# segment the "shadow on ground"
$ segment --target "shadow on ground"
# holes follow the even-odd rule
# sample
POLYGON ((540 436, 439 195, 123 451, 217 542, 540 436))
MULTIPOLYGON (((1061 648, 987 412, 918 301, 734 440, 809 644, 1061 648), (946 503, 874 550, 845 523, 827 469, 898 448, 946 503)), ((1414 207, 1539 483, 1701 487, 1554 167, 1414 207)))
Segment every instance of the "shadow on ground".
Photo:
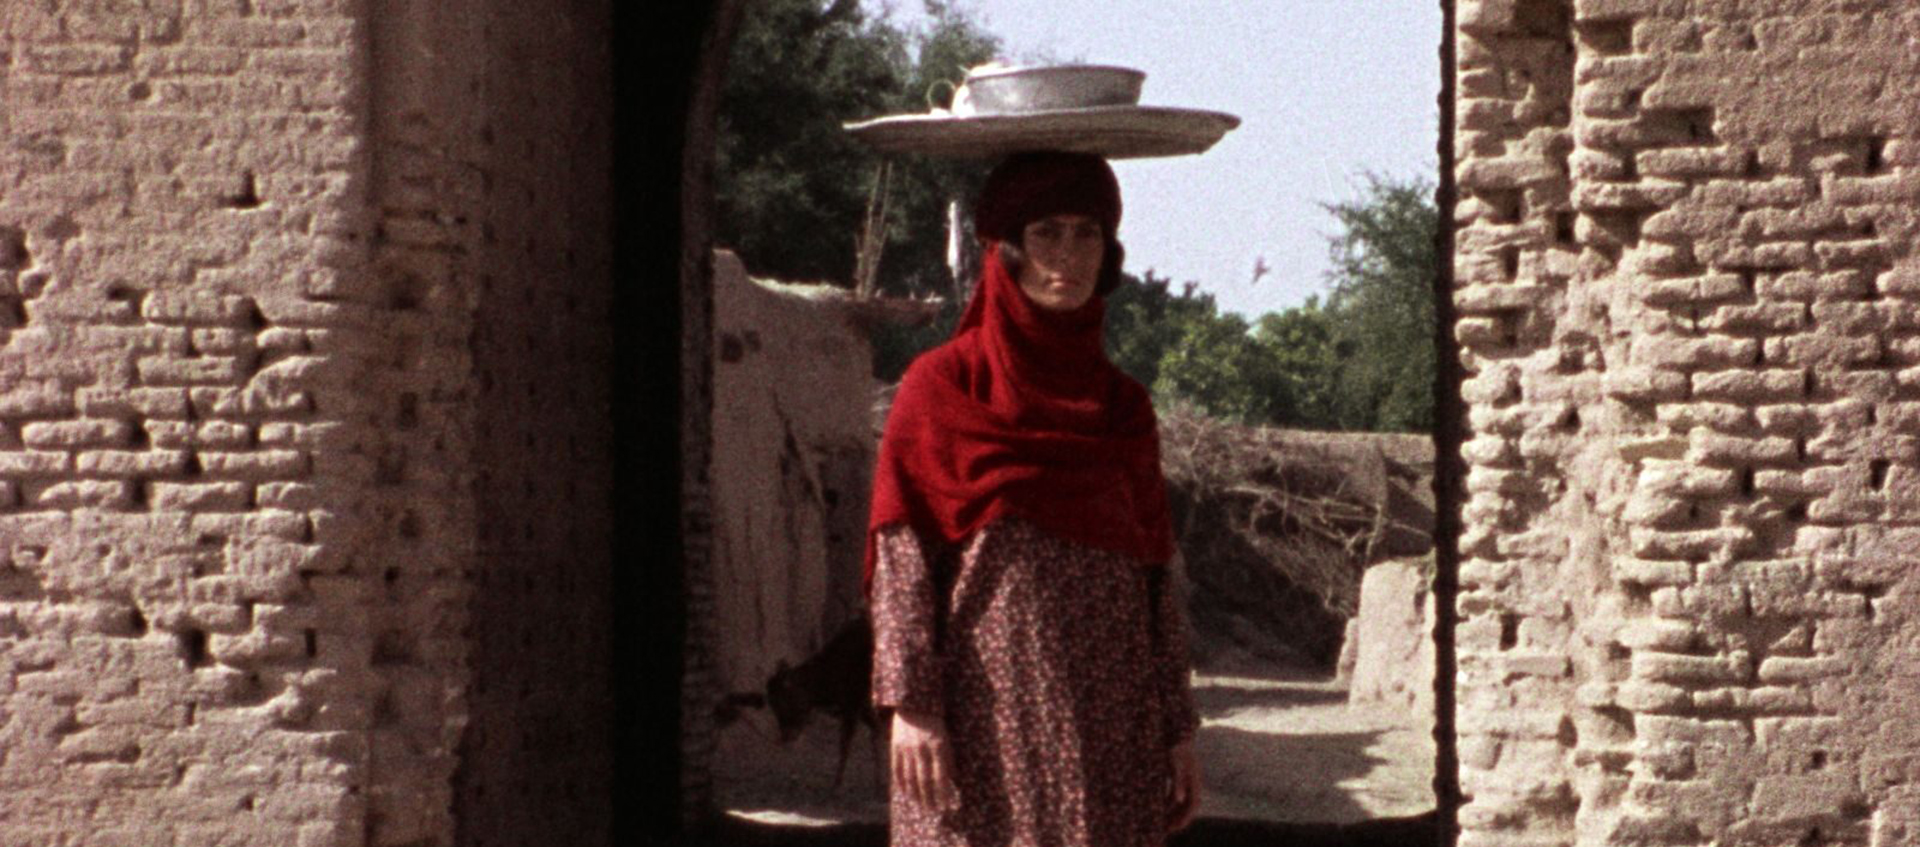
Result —
MULTIPOLYGON (((1306 823, 1302 824, 1203 818, 1169 840, 1168 847, 1418 847, 1439 843, 1437 819, 1431 813, 1420 817, 1376 820, 1351 824, 1306 823)), ((677 847, 886 847, 887 831, 881 824, 849 824, 811 827, 770 824, 730 818, 714 829, 677 847)))
MULTIPOLYGON (((1195 674, 1192 688, 1196 706, 1205 720, 1194 741, 1203 779, 1201 822, 1171 843, 1177 847, 1252 844, 1424 844, 1420 836, 1406 836, 1435 805, 1432 787, 1434 768, 1430 719, 1348 702, 1342 682, 1275 670, 1238 675, 1195 674)), ((717 799, 728 812, 725 831, 700 844, 860 845, 885 843, 884 737, 855 736, 839 787, 832 783, 839 761, 836 726, 821 720, 791 743, 778 743, 767 715, 751 712, 723 731, 715 760, 717 799)))
POLYGON ((1275 733, 1214 725, 1197 738, 1195 749, 1205 780, 1202 812, 1224 817, 1260 821, 1319 822, 1348 825, 1376 817, 1359 800, 1351 786, 1385 761, 1370 752, 1381 733, 1377 731, 1339 732, 1307 735, 1275 733))
POLYGON ((1196 697, 1204 699, 1204 703, 1198 704, 1209 717, 1250 708, 1275 709, 1294 707, 1335 705, 1345 703, 1347 699, 1346 691, 1325 687, 1316 688, 1303 686, 1246 689, 1221 686, 1203 686, 1195 690, 1196 697))

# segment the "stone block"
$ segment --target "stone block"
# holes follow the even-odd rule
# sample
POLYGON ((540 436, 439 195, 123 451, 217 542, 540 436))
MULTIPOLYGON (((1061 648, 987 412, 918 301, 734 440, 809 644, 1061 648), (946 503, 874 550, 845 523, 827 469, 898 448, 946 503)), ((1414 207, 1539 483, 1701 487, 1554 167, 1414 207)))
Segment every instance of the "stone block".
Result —
POLYGON ((0 417, 56 417, 71 414, 75 408, 74 396, 56 380, 14 380, 10 378, 0 386, 0 417))
POLYGON ((318 507, 321 501, 316 487, 307 483, 285 482, 268 482, 259 484, 255 490, 255 497, 260 507, 290 510, 306 510, 318 507))
POLYGON ((1741 467, 1760 464, 1782 464, 1797 461, 1799 457, 1799 445, 1792 439, 1779 436, 1747 437, 1722 433, 1706 429, 1694 429, 1689 434, 1689 449, 1686 457, 1687 461, 1725 467, 1741 467))
POLYGON ((1739 370, 1693 373, 1690 377, 1692 398, 1735 403, 1760 404, 1777 403, 1799 399, 1807 395, 1808 374, 1804 371, 1796 368, 1769 368, 1753 370, 1739 370))
POLYGON ((1624 624, 1615 632, 1614 641, 1631 649, 1677 652, 1689 651, 1697 645, 1699 630, 1691 621, 1658 619, 1639 619, 1624 624))
POLYGON ((1826 270, 1857 268, 1874 268, 1884 263, 1888 255, 1888 246, 1877 238, 1844 241, 1821 240, 1813 243, 1812 248, 1821 269, 1826 270))
POLYGON ((207 356, 195 357, 154 356, 139 359, 137 363, 139 377, 144 384, 157 386, 225 384, 236 381, 240 373, 237 358, 230 356, 207 356))
POLYGON ((1600 843, 1606 847, 1654 847, 1658 845, 1680 845, 1697 843, 1702 837, 1697 823, 1680 814, 1674 813, 1667 814, 1655 813, 1651 814, 1627 814, 1614 818, 1600 843))
POLYGON ((1639 173, 1652 177, 1683 179, 1735 176, 1741 175, 1748 167, 1748 151, 1739 148, 1723 147, 1667 148, 1641 151, 1635 155, 1636 168, 1639 173))
POLYGON ((1737 207, 1770 206, 1795 207, 1807 203, 1816 196, 1816 187, 1806 177, 1784 176, 1762 181, 1713 181, 1699 187, 1696 198, 1701 203, 1718 206, 1737 207))
POLYGON ((1770 335, 1798 332, 1807 326, 1809 317, 1808 308, 1800 303, 1771 302, 1746 305, 1722 305, 1715 308, 1700 323, 1702 329, 1715 332, 1770 335))
POLYGON ((1573 151, 1568 158, 1568 164, 1573 176, 1583 180, 1608 181, 1619 181, 1631 178, 1631 158, 1621 153, 1601 149, 1583 148, 1573 151))
MULTIPOLYGON (((1839 301, 1828 299, 1815 302, 1808 306, 1808 311, 1814 323, 1827 333, 1842 336, 1880 335, 1890 330, 1909 328, 1901 325, 1916 311, 1908 304, 1896 303, 1839 301)), ((1864 296, 1869 290, 1867 284, 1848 284, 1846 291, 1850 293, 1856 292, 1864 296)), ((1910 344, 1910 338, 1894 339, 1888 347, 1898 347, 1904 343, 1910 344)))
POLYGON ((1648 335, 1635 337, 1630 343, 1629 358, 1637 365, 1666 369, 1694 371, 1744 367, 1759 363, 1762 342, 1755 339, 1716 336, 1700 338, 1648 335))
POLYGON ((1750 658, 1741 654, 1711 656, 1665 653, 1643 650, 1635 652, 1631 658, 1632 675, 1636 679, 1677 684, 1706 684, 1743 682, 1751 677, 1750 658))
POLYGON ((255 335, 246 330, 229 327, 196 327, 191 330, 190 339, 191 348, 194 353, 204 356, 213 355, 235 355, 252 351, 255 347, 255 335))
POLYGON ((1685 432, 1697 427, 1703 427, 1734 435, 1752 435, 1758 430, 1757 424, 1749 408, 1739 404, 1715 402, 1697 402, 1682 405, 1678 404, 1660 406, 1655 413, 1656 419, 1672 431, 1685 432))
POLYGON ((92 450, 78 453, 75 457, 75 468, 81 473, 115 477, 146 477, 178 474, 186 468, 187 453, 176 450, 92 450))
POLYGON ((244 405, 242 388, 229 386, 197 386, 186 389, 194 414, 202 418, 235 418, 244 416, 249 413, 244 405))
POLYGON ((67 472, 72 466, 72 455, 66 451, 46 450, 0 452, 0 474, 15 478, 58 475, 67 472))
POLYGON ((52 483, 29 495, 32 505, 38 508, 66 510, 81 509, 120 509, 128 507, 131 502, 130 486, 124 480, 83 480, 68 480, 52 483))
POLYGON ((1649 214, 1640 227, 1640 234, 1646 238, 1658 238, 1662 240, 1689 240, 1722 236, 1733 229, 1740 216, 1731 207, 1717 206, 1694 206, 1690 204, 1680 204, 1649 214))
POLYGON ((1608 371, 1603 378, 1604 390, 1609 397, 1630 402, 1665 402, 1685 399, 1688 393, 1688 375, 1645 367, 1627 367, 1608 371))
POLYGON ((1661 4, 1657 0, 1575 0, 1573 7, 1574 18, 1578 21, 1583 22, 1648 16, 1656 12, 1661 4))
POLYGON ((114 419, 81 419, 75 420, 28 422, 21 427, 21 440, 29 448, 47 450, 71 450, 91 447, 118 446, 126 443, 129 428, 125 421, 114 419))
POLYGON ((1775 821, 1819 820, 1841 816, 1845 808, 1861 806, 1863 799, 1857 786, 1844 773, 1818 773, 1798 775, 1761 777, 1755 784, 1752 807, 1759 819, 1775 821))
POLYGON ((152 419, 183 419, 188 417, 189 407, 186 389, 179 388, 122 388, 89 387, 79 389, 75 394, 79 411, 88 417, 142 417, 152 419))
POLYGON ((1696 246, 1696 254, 1699 262, 1730 269, 1786 270, 1813 266, 1815 252, 1809 243, 1802 241, 1779 241, 1748 244, 1730 241, 1705 241, 1696 246))
POLYGON ((1574 208, 1582 212, 1601 212, 1617 210, 1657 209, 1669 206, 1688 194, 1691 189, 1683 182, 1654 179, 1645 179, 1632 183, 1587 182, 1576 184, 1571 195, 1574 208))
POLYGON ((141 315, 146 320, 161 324, 232 326, 245 326, 254 312, 253 300, 239 295, 223 295, 205 291, 191 290, 187 291, 155 291, 143 301, 141 315))
POLYGON ((1620 519, 1636 526, 1659 528, 1683 528, 1696 523, 1697 508, 1686 499, 1644 491, 1636 491, 1628 497, 1620 519))
POLYGON ((1756 280, 1756 292, 1762 299, 1819 302, 1837 300, 1856 300, 1871 290, 1871 282, 1863 273, 1853 270, 1844 270, 1827 273, 1794 270, 1781 273, 1759 274, 1756 280))
POLYGON ((83 44, 29 44, 19 54, 22 69, 30 72, 63 76, 92 76, 125 72, 130 68, 133 51, 128 45, 83 44))
POLYGON ((244 448, 253 446, 253 428, 248 424, 231 421, 207 421, 196 425, 192 441, 194 446, 221 449, 244 448))
POLYGON ((1509 28, 1513 25, 1516 0, 1467 0, 1458 7, 1459 24, 1463 29, 1495 32, 1509 28))
POLYGON ((1838 207, 1819 204, 1809 204, 1804 206, 1784 207, 1765 207, 1751 210, 1740 216, 1738 236, 1756 242, 1776 240, 1817 239, 1846 227, 1845 217, 1838 207))
POLYGON ((1354 666, 1349 687, 1349 701, 1386 705, 1416 714, 1430 713, 1435 662, 1432 640, 1432 597, 1425 579, 1414 562, 1391 561, 1371 566, 1364 572, 1354 635, 1354 666))
POLYGON ((259 431, 259 443, 270 447, 320 449, 329 446, 343 434, 343 428, 334 423, 299 423, 276 421, 261 424, 259 431))
POLYGON ((241 511, 251 508, 252 485, 244 482, 222 482, 191 484, 156 482, 151 484, 151 501, 154 509, 162 511, 185 511, 198 512, 221 511, 241 511))
POLYGON ((1494 314, 1519 309, 1535 309, 1559 294, 1559 289, 1553 286, 1526 284, 1483 284, 1469 286, 1458 290, 1454 296, 1456 309, 1462 314, 1494 314))
POLYGON ((309 458, 307 452, 296 450, 263 449, 254 451, 234 452, 201 450, 195 454, 203 471, 210 476, 227 477, 258 481, 301 477, 309 471, 309 458))

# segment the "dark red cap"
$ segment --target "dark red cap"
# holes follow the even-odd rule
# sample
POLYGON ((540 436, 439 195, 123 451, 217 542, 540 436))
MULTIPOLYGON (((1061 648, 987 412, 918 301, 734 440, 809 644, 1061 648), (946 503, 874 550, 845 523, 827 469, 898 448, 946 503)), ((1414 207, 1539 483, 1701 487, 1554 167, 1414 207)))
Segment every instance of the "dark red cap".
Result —
POLYGON ((1107 161, 1096 155, 1054 151, 1016 152, 994 168, 986 179, 975 209, 975 232, 981 238, 1018 243, 1023 227, 1032 221, 1059 214, 1085 214, 1103 223, 1107 240, 1114 240, 1121 215, 1121 201, 1117 179, 1107 161))

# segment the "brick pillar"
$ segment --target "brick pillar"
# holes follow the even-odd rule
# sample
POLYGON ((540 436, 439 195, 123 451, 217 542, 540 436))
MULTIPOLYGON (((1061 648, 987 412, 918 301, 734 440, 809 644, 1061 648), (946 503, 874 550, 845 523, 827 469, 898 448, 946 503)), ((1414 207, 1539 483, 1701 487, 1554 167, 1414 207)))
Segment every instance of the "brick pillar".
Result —
POLYGON ((483 822, 488 843, 592 842, 604 829, 604 687, 605 527, 604 335, 568 324, 604 299, 604 113, 596 7, 465 9, 455 26, 421 4, 315 1, 106 3, 58 0, 0 7, 0 803, 0 842, 153 845, 446 845, 483 822), (539 785, 525 790, 493 775, 506 768, 539 785))
POLYGON ((1920 446, 1909 410, 1920 397, 1920 261, 1913 255, 1920 229, 1920 111, 1906 94, 1920 81, 1919 14, 1904 2, 1672 4, 1642 0, 1480 0, 1459 6, 1456 293, 1470 423, 1458 638, 1463 845, 1816 843, 1888 846, 1916 839, 1917 791, 1915 668, 1920 668, 1914 493, 1920 493, 1920 446))

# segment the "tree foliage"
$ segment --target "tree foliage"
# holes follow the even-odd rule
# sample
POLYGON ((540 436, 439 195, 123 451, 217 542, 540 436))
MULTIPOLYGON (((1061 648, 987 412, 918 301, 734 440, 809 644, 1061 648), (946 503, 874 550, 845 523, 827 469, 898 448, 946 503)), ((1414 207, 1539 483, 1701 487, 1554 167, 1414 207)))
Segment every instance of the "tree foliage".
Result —
POLYGON ((1344 330, 1341 340, 1351 346, 1343 379, 1349 383, 1350 419, 1361 429, 1392 431, 1427 431, 1434 425, 1432 387, 1435 364, 1435 314, 1432 285, 1438 270, 1435 239, 1439 220, 1432 198, 1433 184, 1422 177, 1402 181, 1369 174, 1363 198, 1324 206, 1340 225, 1341 232, 1329 240, 1332 263, 1329 306, 1344 330))
POLYGON ((1434 234, 1438 219, 1431 200, 1430 182, 1369 176, 1360 199, 1325 206, 1340 228, 1328 241, 1333 261, 1327 302, 1311 297, 1303 306, 1262 315, 1254 321, 1218 311, 1213 298, 1189 282, 1178 295, 1149 271, 1145 279, 1133 279, 1109 300, 1108 347, 1115 364, 1152 388, 1158 402, 1246 423, 1329 430, 1424 431, 1432 426, 1434 234))
MULTIPOLYGON (((923 0, 927 22, 910 30, 896 25, 884 14, 872 18, 854 0, 757 0, 747 11, 735 43, 722 96, 716 154, 716 241, 736 251, 755 276, 852 285, 857 240, 883 158, 845 133, 843 123, 889 114, 925 111, 937 82, 957 82, 968 68, 999 56, 1002 44, 962 8, 945 0, 923 0)), ((875 375, 895 379, 915 354, 945 338, 959 315, 947 262, 947 203, 955 198, 967 203, 991 163, 915 156, 891 156, 883 250, 876 282, 882 295, 947 297, 941 316, 928 326, 874 326, 875 375)))
MULTIPOLYGON (((945 2, 927 1, 928 24, 916 31, 904 30, 885 17, 870 18, 854 0, 758 0, 748 9, 737 36, 722 97, 716 155, 717 241, 736 250, 754 275, 851 285, 856 240, 882 158, 844 132, 843 123, 889 114, 924 111, 928 89, 938 80, 954 81, 965 67, 989 60, 1001 44, 962 11, 945 2)), ((904 156, 893 157, 879 288, 895 295, 943 292, 952 284, 946 266, 945 204, 950 197, 963 196, 984 177, 987 163, 904 156)))
POLYGON ((872 172, 874 156, 841 131, 840 122, 883 113, 896 101, 908 44, 899 32, 866 20, 856 1, 837 0, 826 7, 816 0, 759 0, 749 6, 736 37, 723 90, 716 143, 716 225, 718 242, 736 250, 752 273, 797 280, 850 280, 853 264, 852 240, 868 195, 864 177, 872 172))

